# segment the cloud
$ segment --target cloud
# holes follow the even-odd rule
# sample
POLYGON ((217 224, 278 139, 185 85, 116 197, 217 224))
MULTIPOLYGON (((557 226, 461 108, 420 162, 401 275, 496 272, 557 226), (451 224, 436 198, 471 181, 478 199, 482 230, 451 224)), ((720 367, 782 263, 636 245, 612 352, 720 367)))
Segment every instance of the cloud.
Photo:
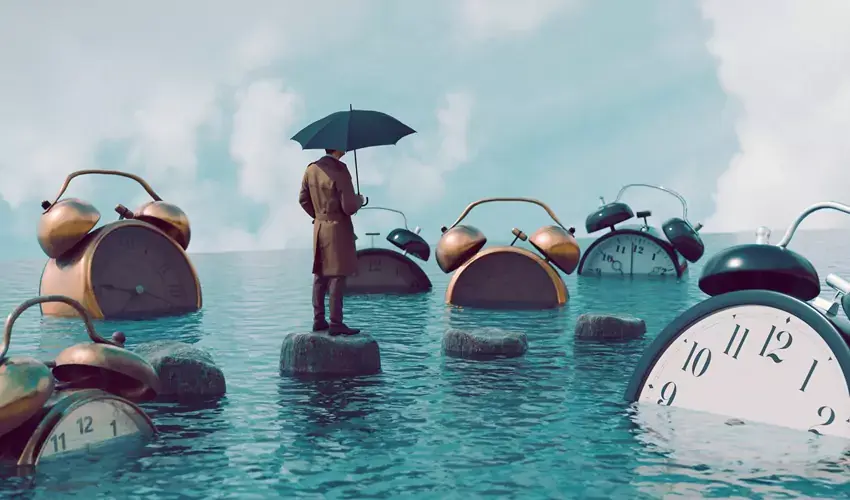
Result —
MULTIPOLYGON (((269 95, 267 87, 250 87, 258 72, 295 56, 306 57, 353 34, 358 20, 369 12, 368 2, 313 2, 308 6, 297 0, 258 0, 244 4, 220 1, 190 0, 177 3, 156 0, 127 6, 108 1, 84 0, 73 4, 36 1, 3 5, 0 17, 0 65, 3 69, 0 111, 0 196, 14 211, 25 202, 43 199, 45 186, 57 185, 70 171, 92 167, 124 169, 139 173, 160 190, 172 192, 180 206, 193 205, 198 211, 190 214, 196 224, 217 207, 202 206, 194 193, 200 189, 198 149, 202 132, 217 140, 227 126, 223 121, 234 87, 246 87, 250 103, 269 95), (323 37, 310 37, 310 44, 295 44, 329 23, 336 25, 334 31, 322 30, 323 37), (104 165, 103 149, 118 144, 124 155, 112 155, 104 165)), ((252 151, 244 136, 237 148, 255 156, 243 158, 240 185, 243 192, 267 202, 271 186, 253 185, 250 169, 263 160, 261 151, 252 151)), ((272 101, 277 113, 282 102, 272 101)), ((206 205, 214 205, 220 200, 212 199, 206 205)))
MULTIPOLYGON (((751 231, 761 224, 775 229, 786 227, 802 209, 815 202, 827 200, 850 202, 850 177, 846 174, 850 159, 850 37, 850 3, 843 0, 823 0, 800 2, 765 0, 748 1, 744 9, 740 3, 727 0, 702 0, 703 15, 713 23, 714 33, 708 43, 709 50, 717 58, 719 79, 726 92, 741 106, 736 126, 740 149, 718 180, 714 197, 716 209, 705 225, 716 230, 751 231)), ((818 215, 806 220, 805 229, 845 224, 850 218, 818 215)))
POLYGON ((290 241, 309 242, 310 227, 305 215, 296 201, 304 169, 309 162, 315 158, 315 151, 303 151, 299 145, 288 138, 298 131, 295 127, 303 106, 302 98, 292 91, 285 88, 284 83, 277 79, 267 79, 253 82, 238 94, 237 101, 238 105, 233 117, 233 130, 230 140, 230 155, 238 163, 238 189, 241 194, 267 206, 268 214, 259 232, 253 240, 244 242, 254 249, 285 248, 290 241))
POLYGON ((516 35, 533 31, 537 29, 556 16, 577 6, 579 2, 575 0, 463 0, 458 3, 460 10, 461 28, 471 37, 480 41, 496 38, 516 35))
POLYGON ((391 167, 385 175, 394 203, 400 203, 407 209, 415 209, 440 199, 445 191, 445 176, 470 159, 469 138, 469 129, 474 100, 470 94, 462 92, 452 92, 446 94, 436 113, 438 127, 435 136, 416 136, 412 139, 415 155, 401 159, 391 167))

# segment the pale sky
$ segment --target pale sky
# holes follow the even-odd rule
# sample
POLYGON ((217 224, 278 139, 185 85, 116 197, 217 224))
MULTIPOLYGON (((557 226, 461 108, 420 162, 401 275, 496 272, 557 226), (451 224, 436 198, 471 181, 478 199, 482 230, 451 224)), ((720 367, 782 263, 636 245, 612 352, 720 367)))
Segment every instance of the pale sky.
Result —
MULTIPOLYGON (((473 200, 490 196, 528 196, 544 201, 582 236, 585 216, 596 208, 602 195, 609 202, 624 183, 664 184, 688 198, 692 222, 704 222, 705 232, 752 231, 761 224, 780 230, 805 206, 821 200, 850 201, 850 15, 847 0, 643 0, 434 0, 423 2, 388 0, 243 0, 16 2, 0 0, 0 258, 42 258, 35 236, 41 200, 53 198, 68 172, 88 167, 127 170, 144 176, 162 196, 185 209, 194 227, 190 252, 307 247, 312 226, 296 202, 303 168, 321 153, 301 150, 289 137, 313 120, 349 106, 385 111, 419 131, 395 145, 358 152, 361 189, 374 205, 400 209, 430 242, 473 200)), ((483 205, 467 219, 495 240, 508 239, 514 225, 529 233, 551 221, 537 206, 483 205)), ((118 202, 133 208, 145 200, 144 192, 128 180, 90 177, 74 181, 68 194, 94 202, 107 222, 117 218, 112 209, 118 202)), ((675 199, 650 191, 633 191, 626 198, 635 210, 652 209, 656 223, 680 210, 675 199)), ((356 216, 357 232, 380 231, 383 235, 402 221, 396 215, 372 211, 356 216)), ((846 218, 818 214, 806 222, 806 228, 843 224, 846 218)), ((353 171, 353 156, 343 158, 353 171)))

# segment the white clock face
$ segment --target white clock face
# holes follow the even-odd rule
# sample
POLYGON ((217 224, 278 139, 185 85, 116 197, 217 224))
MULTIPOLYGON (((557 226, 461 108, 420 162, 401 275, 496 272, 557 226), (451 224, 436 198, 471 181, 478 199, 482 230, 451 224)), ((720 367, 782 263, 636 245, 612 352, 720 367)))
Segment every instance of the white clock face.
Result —
POLYGON ((666 251, 659 244, 648 237, 636 234, 625 233, 612 236, 598 244, 588 256, 582 268, 582 274, 613 275, 627 276, 640 275, 677 276, 676 267, 666 251))
POLYGON ((101 444, 110 440, 135 434, 142 432, 131 415, 138 412, 133 407, 119 400, 95 400, 84 404, 67 413, 53 429, 43 444, 39 459, 47 459, 74 451, 82 451, 91 446, 101 444))
POLYGON ((726 308, 701 319, 678 336, 659 357, 643 384, 638 400, 647 403, 687 408, 797 429, 850 438, 850 398, 845 377, 839 364, 826 343, 815 330, 794 315, 780 309, 757 304, 726 308))

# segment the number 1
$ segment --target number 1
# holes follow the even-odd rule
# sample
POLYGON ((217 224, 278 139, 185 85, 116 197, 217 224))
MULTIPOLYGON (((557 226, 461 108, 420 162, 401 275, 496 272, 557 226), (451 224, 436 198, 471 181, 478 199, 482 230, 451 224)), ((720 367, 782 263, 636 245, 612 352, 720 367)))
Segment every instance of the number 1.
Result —
POLYGON ((113 432, 113 436, 117 436, 117 424, 116 420, 114 420, 110 422, 110 426, 112 427, 113 432))
POLYGON ((818 360, 814 359, 812 363, 810 368, 800 389, 801 392, 804 392, 813 374, 818 363, 818 360))

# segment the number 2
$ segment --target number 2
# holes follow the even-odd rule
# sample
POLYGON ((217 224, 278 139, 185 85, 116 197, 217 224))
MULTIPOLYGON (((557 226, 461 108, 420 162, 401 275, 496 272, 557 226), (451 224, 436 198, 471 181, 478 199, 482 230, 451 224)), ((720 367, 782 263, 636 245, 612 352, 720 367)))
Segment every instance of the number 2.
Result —
POLYGON ((834 410, 828 406, 823 406, 818 409, 817 414, 821 417, 826 419, 825 421, 810 428, 809 431, 817 434, 821 433, 815 428, 819 427, 831 425, 834 421, 836 415, 834 410), (827 413, 827 417, 824 413, 827 413))
POLYGON ((93 432, 92 426, 93 422, 92 417, 88 416, 84 416, 77 419, 76 422, 78 425, 80 434, 90 433, 93 432))

